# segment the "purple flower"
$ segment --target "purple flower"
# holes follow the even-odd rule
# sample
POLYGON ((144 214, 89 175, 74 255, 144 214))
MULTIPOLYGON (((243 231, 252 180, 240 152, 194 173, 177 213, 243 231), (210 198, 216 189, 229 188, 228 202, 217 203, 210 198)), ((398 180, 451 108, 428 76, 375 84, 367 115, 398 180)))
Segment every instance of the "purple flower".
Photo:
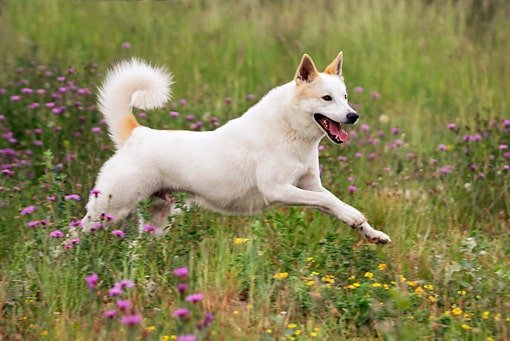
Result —
POLYGON ((49 235, 50 237, 55 238, 60 238, 64 237, 64 233, 60 230, 56 230, 52 231, 49 235))
POLYGON ((116 283, 116 287, 117 286, 121 288, 126 288, 128 289, 134 287, 134 282, 132 280, 128 279, 122 279, 122 280, 116 283))
POLYGON ((109 289, 108 291, 108 295, 111 297, 116 297, 122 295, 123 292, 121 288, 117 286, 113 286, 115 287, 109 289))
POLYGON ((176 309, 172 314, 173 317, 176 318, 187 318, 190 316, 190 312, 188 309, 184 308, 178 308, 180 309, 176 309))
POLYGON ((214 318, 213 314, 211 312, 207 312, 205 315, 203 320, 198 322, 197 324, 197 328, 199 329, 203 329, 206 328, 213 322, 214 318))
POLYGON ((144 231, 150 234, 154 233, 156 229, 155 228, 154 226, 149 225, 145 225, 143 228, 144 231))
POLYGON ((362 124, 360 128, 360 130, 364 132, 368 132, 370 129, 370 127, 366 124, 362 124))
POLYGON ((365 90, 360 86, 358 86, 354 88, 355 93, 361 93, 365 90))
POLYGON ((502 169, 504 171, 509 171, 510 169, 510 165, 504 165, 502 169))
POLYGON ((146 118, 147 116, 148 115, 144 112, 140 112, 139 114, 138 112, 138 117, 142 118, 146 118))
POLYGON ((142 316, 138 314, 133 314, 129 315, 126 315, 122 317, 121 322, 122 324, 130 326, 134 326, 140 324, 140 323, 142 320, 142 316))
POLYGON ((92 133, 97 134, 101 132, 101 127, 92 127, 91 130, 92 133))
POLYGON ((470 168, 472 171, 477 171, 478 167, 476 164, 472 164, 471 163, 470 168))
POLYGON ((340 156, 336 159, 341 162, 346 162, 348 160, 346 156, 340 156))
POLYGON ((20 100, 21 98, 22 97, 18 95, 14 95, 10 97, 10 100, 14 102, 16 102, 20 100))
POLYGON ((75 237, 71 239, 70 242, 72 244, 76 244, 80 243, 80 239, 77 237, 75 237))
POLYGON ((188 276, 189 272, 188 268, 186 267, 179 267, 181 268, 176 268, 173 272, 174 275, 180 278, 186 278, 188 276))
POLYGON ((27 226, 30 228, 35 228, 39 223, 39 221, 31 221, 27 223, 27 226))
POLYGON ((111 231, 112 235, 113 235, 117 237, 122 238, 125 236, 125 232, 122 230, 118 229, 111 231))
POLYGON ((443 144, 439 144, 438 146, 438 150, 441 151, 445 151, 447 150, 447 146, 443 144))
POLYGON ((130 49, 132 47, 131 43, 126 41, 127 42, 123 42, 122 44, 122 48, 125 49, 130 49))
POLYGON ((175 118, 179 116, 179 112, 175 111, 170 111, 169 113, 170 117, 175 118))
POLYGON ((374 100, 378 100, 380 98, 380 94, 376 91, 373 91, 371 94, 372 99, 374 100))
POLYGON ((356 152, 354 156, 357 158, 359 158, 363 157, 363 153, 359 152, 356 152))
POLYGON ((179 335, 176 340, 179 341, 195 341, 197 340, 196 336, 192 335, 193 334, 189 334, 187 335, 179 335))
POLYGON ((204 295, 201 293, 195 293, 197 294, 192 294, 187 296, 185 300, 191 303, 197 303, 203 300, 204 299, 204 295))
POLYGON ((30 214, 34 212, 36 208, 34 205, 31 205, 26 207, 21 210, 21 215, 26 215, 30 214))
POLYGON ((97 198, 101 192, 99 189, 93 188, 95 189, 92 189, 89 193, 90 195, 94 195, 97 198))
POLYGON ((21 91, 23 94, 29 94, 33 93, 33 89, 29 88, 22 88, 21 91))
POLYGON ((87 285, 89 289, 96 289, 99 279, 97 273, 93 273, 85 278, 87 285))
POLYGON ((116 316, 117 312, 115 309, 110 309, 112 310, 108 310, 103 313, 103 315, 106 319, 107 318, 111 319, 116 316))
POLYGON ((117 300, 116 305, 117 303, 117 307, 122 311, 126 311, 131 305, 131 302, 128 300, 117 300))
POLYGON ((447 123, 447 128, 450 130, 455 130, 457 129, 457 125, 454 123, 449 123, 448 125, 447 123))
POLYGON ((510 127, 510 119, 504 119, 502 123, 505 128, 506 128, 510 127))
POLYGON ((508 149, 508 145, 504 144, 500 144, 498 147, 499 150, 504 150, 508 149))
POLYGON ((179 104, 179 105, 183 106, 187 104, 187 103, 186 99, 182 98, 181 99, 180 98, 178 102, 179 104))
POLYGON ((454 166, 452 165, 449 165, 441 167, 439 171, 440 171, 441 174, 448 174, 453 172, 454 168, 454 166))
POLYGON ((187 284, 183 283, 179 283, 178 285, 177 283, 177 289, 180 294, 182 294, 186 291, 188 287, 187 284))
POLYGON ((356 186, 352 185, 351 184, 348 188, 349 193, 353 194, 354 193, 356 192, 357 188, 356 186))
POLYGON ((66 200, 78 201, 80 200, 80 196, 77 194, 68 194, 70 195, 65 195, 64 198, 66 200))

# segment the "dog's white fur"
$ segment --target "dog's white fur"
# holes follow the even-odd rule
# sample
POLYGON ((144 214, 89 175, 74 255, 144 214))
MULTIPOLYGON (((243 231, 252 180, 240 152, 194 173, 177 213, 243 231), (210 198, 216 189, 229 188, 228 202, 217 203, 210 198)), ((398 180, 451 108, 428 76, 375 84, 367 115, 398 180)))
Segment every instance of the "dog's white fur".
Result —
POLYGON ((317 112, 341 123, 346 123, 346 114, 353 111, 346 99, 346 88, 341 76, 342 56, 341 52, 329 67, 329 72, 319 73, 309 56, 303 57, 294 80, 272 90, 242 116, 229 122, 215 130, 205 132, 156 130, 138 125, 132 114, 132 107, 148 109, 162 106, 170 97, 171 76, 162 69, 153 67, 135 59, 118 64, 109 73, 99 95, 99 106, 108 123, 110 134, 118 150, 102 167, 95 186, 101 193, 97 196, 91 194, 87 207, 87 214, 82 222, 86 230, 99 220, 101 213, 109 213, 120 219, 126 217, 136 206, 139 201, 150 197, 156 200, 151 223, 161 232, 167 224, 167 217, 175 208, 172 200, 164 200, 162 193, 185 192, 189 194, 189 204, 196 204, 218 212, 233 214, 251 214, 274 204, 297 205, 316 207, 359 229, 372 242, 385 243, 391 240, 387 235, 372 228, 360 212, 337 198, 322 186, 319 175, 318 145, 325 133, 312 117, 317 112), (327 102, 320 97, 329 94, 333 100, 327 102))

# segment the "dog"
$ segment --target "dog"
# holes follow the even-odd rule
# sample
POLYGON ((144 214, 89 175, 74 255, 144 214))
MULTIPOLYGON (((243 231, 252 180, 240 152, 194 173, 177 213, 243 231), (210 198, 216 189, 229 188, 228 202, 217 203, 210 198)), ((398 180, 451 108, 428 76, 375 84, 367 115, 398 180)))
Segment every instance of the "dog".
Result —
POLYGON ((158 234, 163 233, 168 225, 168 216, 179 212, 177 206, 170 194, 183 191, 189 195, 185 205, 196 205, 227 214, 253 214, 275 204, 308 206, 320 209, 359 231, 371 242, 383 244, 391 241, 388 235, 371 227, 362 213, 339 199, 321 185, 318 146, 324 135, 337 145, 349 140, 343 125, 357 123, 359 115, 348 103, 345 83, 342 74, 343 55, 341 51, 323 72, 319 72, 310 56, 303 55, 293 80, 270 91, 256 104, 241 116, 212 131, 157 130, 139 125, 132 112, 132 107, 146 110, 162 107, 170 98, 171 75, 164 69, 152 66, 137 59, 122 62, 110 69, 99 91, 99 107, 107 122, 110 136, 116 146, 116 152, 102 167, 86 207, 87 213, 82 221, 83 229, 89 232, 106 212, 119 220, 128 216, 141 200, 150 198, 153 202, 151 209, 152 217, 150 223, 158 234))

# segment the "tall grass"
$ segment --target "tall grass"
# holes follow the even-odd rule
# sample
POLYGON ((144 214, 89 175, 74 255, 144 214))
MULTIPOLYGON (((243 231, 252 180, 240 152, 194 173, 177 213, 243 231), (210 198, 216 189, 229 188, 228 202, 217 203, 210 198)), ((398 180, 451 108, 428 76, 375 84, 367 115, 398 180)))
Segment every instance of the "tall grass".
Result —
POLYGON ((3 60, 0 85, 7 93, 0 95, 0 159, 2 166, 15 174, 0 177, 0 338, 96 339, 137 337, 163 340, 185 329, 171 314, 180 303, 171 269, 185 265, 190 268, 189 286, 206 294, 203 308, 214 312, 216 320, 207 332, 211 339, 467 339, 508 338, 509 226, 508 156, 502 146, 508 144, 508 102, 510 87, 508 6, 501 1, 494 13, 486 9, 487 1, 377 1, 307 2, 283 1, 120 2, 8 1, 3 4, 0 20, 0 55, 3 60), (77 193, 86 198, 102 162, 112 153, 91 94, 77 94, 67 82, 94 90, 109 64, 135 55, 168 67, 175 75, 174 102, 164 109, 138 118, 146 126, 167 129, 188 129, 199 119, 206 129, 213 129, 212 116, 223 122, 239 115, 254 103, 249 94, 259 98, 271 88, 291 79, 302 53, 309 53, 319 66, 326 66, 339 50, 344 50, 344 73, 351 102, 358 106, 363 126, 356 126, 349 145, 335 147, 324 141, 321 156, 324 185, 366 214, 372 224, 391 235, 393 243, 385 248, 368 245, 345 226, 319 212, 297 208, 273 209, 253 217, 226 217, 197 208, 175 219, 170 234, 158 240, 147 234, 137 235, 135 222, 128 222, 127 236, 121 240, 107 231, 81 236, 80 243, 65 251, 60 240, 47 237, 53 229, 68 231, 69 222, 84 215, 83 201, 64 200, 64 194, 77 193), (144 318, 141 327, 130 328, 103 318, 102 312, 116 303, 106 290, 123 277, 133 279, 137 285, 126 294, 144 318), (86 288, 85 276, 96 271, 101 279, 96 290, 86 288), (11 100, 25 88, 46 89, 45 95, 23 95, 20 100, 11 100), (66 106, 65 112, 56 116, 44 104, 53 101, 66 106), (49 227, 27 228, 30 220, 47 220, 49 227), (51 95, 63 85, 69 88, 62 98, 54 100, 51 95), (28 216, 20 215, 21 208, 34 204, 38 209, 28 216), (170 119, 168 111, 180 111, 180 117, 170 119), (34 101, 42 105, 38 109, 27 108, 34 101), (92 133, 91 127, 100 127, 104 133, 92 133), (472 141, 465 141, 464 136, 476 136, 472 141), (350 195, 348 185, 358 188, 350 195))

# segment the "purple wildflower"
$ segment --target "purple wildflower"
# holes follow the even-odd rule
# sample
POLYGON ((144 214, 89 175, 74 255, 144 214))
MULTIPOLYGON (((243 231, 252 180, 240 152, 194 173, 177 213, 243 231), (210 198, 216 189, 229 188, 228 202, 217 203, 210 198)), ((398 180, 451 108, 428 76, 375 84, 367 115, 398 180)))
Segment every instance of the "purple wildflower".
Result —
POLYGON ((134 326, 140 324, 140 323, 142 320, 142 316, 138 314, 133 314, 129 315, 126 315, 122 317, 121 322, 122 324, 130 326, 134 326))
POLYGON ((380 93, 376 91, 373 91, 371 94, 372 99, 374 100, 378 100, 380 97, 380 93))
POLYGON ((188 309, 184 308, 178 308, 180 309, 176 309, 172 314, 173 317, 176 318, 187 318, 190 316, 190 312, 188 309))
POLYGON ((122 311, 126 311, 131 305, 131 302, 128 300, 117 300, 116 305, 117 303, 117 307, 122 311))
POLYGON ((122 290, 119 286, 114 286, 114 287, 109 289, 108 291, 108 295, 111 297, 116 297, 122 295, 123 291, 122 290))
POLYGON ((49 235, 50 237, 55 238, 60 238, 64 237, 64 233, 60 230, 56 230, 52 231, 49 235))
POLYGON ((66 200, 78 201, 80 200, 80 196, 77 194, 68 194, 70 195, 65 195, 64 198, 66 200))
POLYGON ((132 280, 128 279, 123 279, 116 283, 116 286, 119 286, 121 288, 126 288, 128 289, 134 287, 134 282, 132 280))
POLYGON ((178 285, 177 283, 177 289, 180 294, 186 293, 184 292, 186 291, 188 287, 187 284, 183 283, 179 283, 178 285))
POLYGON ((185 300, 191 303, 197 303, 203 300, 204 299, 204 295, 201 293, 195 293, 197 294, 192 294, 187 296, 185 300))
POLYGON ((155 228, 154 226, 149 225, 145 225, 143 228, 144 231, 150 234, 154 233, 156 229, 155 228))
POLYGON ((36 208, 34 205, 31 205, 26 207, 21 210, 21 215, 26 215, 30 214, 34 212, 36 208))
POLYGON ((97 198, 101 193, 102 192, 98 189, 95 188, 93 189, 88 193, 91 195, 93 195, 97 198))
POLYGON ((400 133, 400 129, 397 127, 392 127, 391 129, 391 133, 394 135, 398 135, 400 133))
POLYGON ((180 98, 178 102, 179 104, 179 105, 183 106, 187 104, 187 103, 186 99, 182 98, 181 99, 180 98))
POLYGON ((438 150, 441 151, 445 151, 447 150, 447 146, 444 144, 439 144, 438 146, 438 150))
POLYGON ((370 127, 366 124, 362 124, 360 128, 360 130, 364 132, 368 132, 370 129, 370 127))
POLYGON ((453 172, 454 168, 454 166, 452 165, 449 165, 441 167, 439 171, 440 171, 441 174, 448 174, 453 172))
POLYGON ((179 116, 179 112, 175 111, 170 111, 169 114, 170 117, 175 118, 179 116))
POLYGON ((499 150, 504 150, 508 149, 508 145, 504 144, 500 144, 498 147, 499 150))
POLYGON ((112 235, 113 235, 117 237, 122 238, 125 236, 125 232, 122 230, 118 229, 111 231, 112 235))
POLYGON ((39 221, 31 221, 27 223, 27 226, 30 228, 35 228, 38 224, 39 226, 39 221))
POLYGON ((360 86, 358 86, 354 88, 355 93, 361 93, 365 90, 360 86))
POLYGON ((348 160, 346 156, 340 156, 336 159, 341 162, 346 162, 348 160))
POLYGON ((356 192, 357 188, 355 185, 350 185, 348 188, 349 193, 351 193, 352 194, 356 192))
POLYGON ((101 127, 92 127, 91 130, 92 133, 97 134, 101 132, 101 127))
POLYGON ((97 273, 94 273, 86 277, 85 280, 89 289, 96 289, 99 279, 97 273))
POLYGON ((112 319, 113 318, 117 315, 117 311, 114 309, 110 309, 112 310, 108 310, 103 313, 103 316, 106 318, 112 319))
POLYGON ((457 129, 457 125, 454 123, 449 123, 448 125, 447 123, 447 128, 450 130, 455 130, 457 129))
POLYGON ((14 95, 10 97, 10 100, 14 102, 16 102, 20 100, 21 98, 22 97, 18 95, 14 95))
POLYGON ((359 158, 363 157, 363 153, 359 152, 357 152, 353 155, 357 158, 359 158))
POLYGON ((123 42, 122 44, 122 48, 125 49, 130 49, 132 47, 131 43, 126 41, 127 42, 123 42))
POLYGON ((196 341, 197 339, 195 335, 189 334, 187 335, 179 335, 176 340, 179 341, 196 341))
POLYGON ((211 312, 207 312, 205 315, 203 320, 198 322, 197 324, 197 328, 199 329, 203 329, 206 328, 213 322, 214 318, 213 314, 211 312))
POLYGON ((181 268, 176 268, 173 272, 174 275, 180 278, 186 278, 188 276, 189 272, 188 268, 186 267, 179 267, 181 268))

